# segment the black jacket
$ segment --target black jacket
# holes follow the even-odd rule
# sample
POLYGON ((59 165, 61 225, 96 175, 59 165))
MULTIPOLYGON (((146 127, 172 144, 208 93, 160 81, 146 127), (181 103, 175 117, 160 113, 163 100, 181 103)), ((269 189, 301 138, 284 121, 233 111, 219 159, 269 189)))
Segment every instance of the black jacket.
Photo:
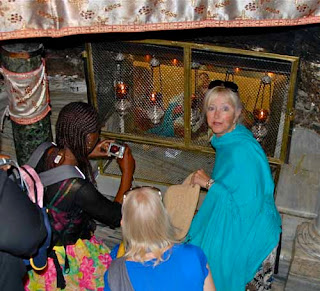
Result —
POLYGON ((40 209, 34 204, 30 200, 26 194, 22 192, 18 186, 12 181, 8 177, 6 172, 0 170, 0 290, 13 291, 24 290, 22 280, 26 270, 23 262, 23 258, 28 258, 37 251, 39 245, 45 238, 47 234, 40 209))

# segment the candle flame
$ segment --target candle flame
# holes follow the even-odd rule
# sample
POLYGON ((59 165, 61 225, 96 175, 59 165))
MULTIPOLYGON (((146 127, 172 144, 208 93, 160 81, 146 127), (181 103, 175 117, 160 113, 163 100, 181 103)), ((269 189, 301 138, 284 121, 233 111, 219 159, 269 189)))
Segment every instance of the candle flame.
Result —
POLYGON ((151 101, 154 102, 156 101, 156 92, 152 92, 151 95, 151 101))
POLYGON ((118 83, 116 86, 116 94, 118 98, 125 98, 127 94, 127 85, 121 82, 122 83, 118 83))

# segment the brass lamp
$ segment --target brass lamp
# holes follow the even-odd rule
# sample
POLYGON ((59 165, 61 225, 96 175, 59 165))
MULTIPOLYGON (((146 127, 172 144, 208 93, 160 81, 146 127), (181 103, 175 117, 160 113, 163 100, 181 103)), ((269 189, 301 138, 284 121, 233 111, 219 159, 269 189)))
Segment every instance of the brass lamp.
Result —
MULTIPOLYGON (((251 129, 253 134, 258 142, 263 142, 263 141, 266 136, 268 132, 266 125, 266 123, 268 119, 270 113, 269 110, 264 107, 265 106, 265 102, 264 102, 267 97, 266 95, 269 93, 269 99, 268 103, 270 100, 272 96, 271 95, 271 86, 272 80, 270 76, 266 74, 266 75, 261 78, 259 88, 255 102, 253 113, 255 124, 251 129), (260 106, 258 105, 260 100, 260 106)), ((268 105, 267 107, 270 108, 269 104, 268 105)))
POLYGON ((150 62, 151 75, 150 90, 149 102, 151 106, 147 112, 147 116, 151 121, 155 125, 159 123, 164 114, 164 110, 162 108, 163 99, 162 98, 162 78, 160 65, 160 61, 153 56, 153 57, 150 62), (156 78, 155 73, 156 69, 158 72, 158 85, 159 83, 158 92, 156 89, 156 78))

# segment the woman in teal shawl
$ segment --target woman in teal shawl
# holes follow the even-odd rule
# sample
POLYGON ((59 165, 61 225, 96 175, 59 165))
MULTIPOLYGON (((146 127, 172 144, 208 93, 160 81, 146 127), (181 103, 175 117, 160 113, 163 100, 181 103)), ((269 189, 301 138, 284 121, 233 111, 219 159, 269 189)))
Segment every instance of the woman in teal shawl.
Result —
POLYGON ((281 219, 274 202, 274 184, 267 158, 259 143, 255 140, 251 132, 238 122, 241 112, 241 103, 237 92, 237 87, 230 86, 229 82, 222 82, 217 86, 208 91, 204 104, 208 124, 214 134, 210 142, 216 151, 215 164, 211 178, 202 170, 198 170, 193 176, 193 182, 209 190, 198 213, 194 218, 188 234, 189 242, 199 246, 203 249, 208 259, 217 291, 244 291, 250 281, 250 290, 267 290, 271 288, 271 283, 269 282, 257 284, 256 273, 260 270, 263 263, 275 249, 278 244, 281 231, 281 219))

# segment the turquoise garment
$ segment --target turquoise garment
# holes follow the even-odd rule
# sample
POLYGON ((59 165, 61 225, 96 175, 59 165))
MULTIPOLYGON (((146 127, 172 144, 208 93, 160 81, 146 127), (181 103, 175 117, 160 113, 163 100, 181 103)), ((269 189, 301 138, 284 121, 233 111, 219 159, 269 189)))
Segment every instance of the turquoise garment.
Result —
POLYGON ((278 243, 281 230, 281 219, 275 205, 273 196, 274 185, 268 161, 263 150, 259 144, 253 137, 251 132, 242 125, 238 125, 233 131, 218 138, 214 136, 211 141, 212 146, 216 149, 216 157, 212 177, 216 181, 209 190, 199 211, 193 220, 187 238, 190 243, 200 246, 204 251, 208 259, 217 291, 244 291, 247 283, 252 280, 259 266, 278 243))
POLYGON ((181 94, 177 96, 173 98, 173 99, 169 104, 167 110, 165 110, 165 115, 164 113, 163 121, 158 125, 157 125, 146 132, 168 137, 173 137, 175 136, 174 125, 175 120, 176 120, 182 116, 183 116, 183 94, 181 94), (182 107, 178 109, 182 109, 177 112, 178 113, 174 113, 177 108, 178 107, 182 107))

